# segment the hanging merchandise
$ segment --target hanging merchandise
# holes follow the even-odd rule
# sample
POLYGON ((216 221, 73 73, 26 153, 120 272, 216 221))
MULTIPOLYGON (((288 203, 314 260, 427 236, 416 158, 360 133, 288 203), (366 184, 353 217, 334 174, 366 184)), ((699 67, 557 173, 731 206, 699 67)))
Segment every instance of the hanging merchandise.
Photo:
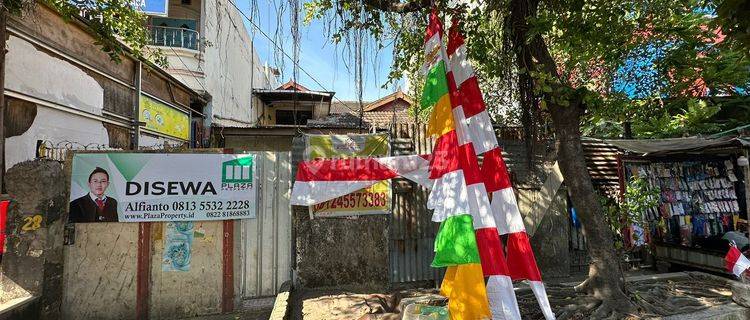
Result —
POLYGON ((737 189, 742 189, 741 172, 735 172, 733 163, 729 158, 697 161, 657 161, 649 163, 626 163, 625 178, 639 177, 647 180, 652 188, 658 190, 659 195, 658 204, 655 208, 650 208, 643 213, 643 219, 649 224, 652 238, 665 243, 675 244, 687 247, 695 247, 711 249, 723 249, 726 243, 718 240, 724 234, 737 229, 737 222, 740 216, 746 216, 737 193, 737 189))

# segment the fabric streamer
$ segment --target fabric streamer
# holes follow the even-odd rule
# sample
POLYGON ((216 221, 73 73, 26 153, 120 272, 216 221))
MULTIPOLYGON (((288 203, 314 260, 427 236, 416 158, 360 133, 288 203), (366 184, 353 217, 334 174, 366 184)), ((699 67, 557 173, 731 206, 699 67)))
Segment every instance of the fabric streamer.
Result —
POLYGON ((319 160, 300 163, 292 195, 292 205, 313 205, 350 193, 383 180, 398 177, 410 179, 431 190, 427 203, 428 208, 433 209, 432 221, 442 223, 435 243, 435 258, 432 265, 436 267, 448 267, 440 292, 449 298, 449 312, 452 319, 521 319, 512 280, 528 280, 546 319, 555 319, 524 226, 505 164, 473 70, 466 58, 466 48, 458 29, 458 21, 454 20, 450 32, 447 51, 443 45, 441 23, 434 8, 430 15, 425 40, 425 70, 427 77, 422 98, 422 108, 432 107, 428 128, 429 133, 437 137, 435 146, 431 155, 357 159, 319 160), (506 257, 500 236, 508 234, 506 257), (484 155, 481 167, 477 155, 484 155))
POLYGON ((473 143, 477 155, 484 154, 480 177, 483 177, 487 192, 492 194, 491 208, 500 234, 508 234, 507 249, 507 262, 512 280, 529 280, 530 284, 544 315, 547 320, 555 319, 529 242, 511 184, 507 169, 502 156, 502 151, 498 144, 479 86, 477 78, 471 65, 467 59, 467 50, 459 30, 459 21, 454 18, 450 31, 447 51, 450 61, 450 71, 448 78, 452 102, 461 107, 454 107, 453 113, 459 134, 459 140, 473 143))
MULTIPOLYGON (((475 299, 486 299, 491 311, 485 315, 497 319, 521 319, 511 279, 509 275, 496 223, 480 168, 474 144, 464 124, 463 107, 457 98, 458 92, 449 67, 440 79, 435 71, 430 73, 423 96, 435 102, 428 125, 428 132, 437 137, 430 164, 430 179, 434 181, 427 205, 433 212, 432 221, 449 221, 467 213, 471 216, 480 260, 480 265, 460 264, 456 266, 459 271, 454 279, 468 279, 489 277, 488 286, 482 288, 481 293, 466 286, 455 286, 448 296, 450 300, 472 300, 466 295, 473 295, 475 299), (469 277, 467 272, 477 272, 469 277)), ((434 9, 429 19, 425 45, 425 58, 428 65, 434 66, 432 70, 441 70, 448 57, 442 42, 442 26, 434 9)), ((456 319, 481 318, 456 304, 449 303, 449 310, 452 318, 456 319)), ((454 252, 441 252, 442 247, 436 246, 436 259, 454 252)), ((445 239, 450 235, 438 234, 438 238, 445 239)))
POLYGON ((445 278, 441 286, 441 294, 445 296, 449 297, 448 307, 450 318, 456 320, 466 320, 489 319, 491 314, 488 302, 487 292, 482 274, 481 264, 475 263, 471 263, 448 267, 445 278))
POLYGON ((472 217, 469 215, 460 215, 449 218, 442 222, 437 236, 435 240, 435 256, 431 265, 433 267, 445 267, 473 263, 480 263, 479 253, 473 227, 472 217))

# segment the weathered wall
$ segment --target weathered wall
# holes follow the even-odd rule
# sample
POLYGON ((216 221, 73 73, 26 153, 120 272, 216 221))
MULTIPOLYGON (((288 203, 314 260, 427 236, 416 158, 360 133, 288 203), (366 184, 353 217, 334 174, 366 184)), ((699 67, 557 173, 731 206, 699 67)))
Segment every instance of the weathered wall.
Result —
POLYGON ((307 207, 293 207, 293 225, 296 236, 296 255, 295 268, 300 284, 305 287, 327 287, 348 288, 354 290, 381 290, 387 287, 389 283, 388 229, 389 225, 389 215, 373 215, 354 218, 338 218, 310 219, 307 207))
POLYGON ((136 291, 138 223, 75 223, 75 241, 73 245, 65 246, 64 290, 62 312, 64 319, 130 319, 135 317, 136 291))
MULTIPOLYGON (((561 278, 570 276, 570 266, 571 262, 570 258, 569 245, 570 223, 567 211, 567 198, 565 189, 561 188, 557 193, 549 209, 544 216, 535 233, 530 240, 537 264, 541 272, 543 279, 561 278)), ((533 192, 532 198, 539 198, 539 192, 533 192)), ((527 204, 525 207, 530 208, 527 204)))
POLYGON ((96 115, 102 115, 104 90, 95 79, 79 68, 64 60, 57 58, 37 49, 30 43, 12 35, 8 41, 8 51, 6 59, 6 88, 34 97, 96 115))
POLYGON ((120 64, 113 64, 108 54, 102 51, 94 42, 94 38, 83 26, 75 20, 68 22, 64 21, 55 11, 43 5, 37 5, 33 10, 22 18, 12 17, 9 22, 9 26, 17 29, 57 49, 62 51, 79 60, 117 78, 122 81, 129 83, 133 82, 135 70, 135 61, 122 55, 120 64))
MULTIPOLYGON (((96 145, 109 146, 109 136, 101 121, 99 121, 43 106, 36 106, 37 112, 32 125, 22 134, 15 136, 6 139, 6 169, 20 162, 35 159, 37 140, 49 141, 53 144, 72 142, 74 146, 96 145)), ((11 120, 6 119, 6 124, 11 120)))
POLYGON ((60 317, 61 295, 63 288, 63 225, 66 218, 63 214, 66 210, 66 185, 57 182, 66 180, 62 167, 57 161, 31 161, 18 164, 7 171, 5 178, 7 191, 14 203, 8 215, 8 234, 6 246, 7 250, 3 256, 2 274, 39 298, 40 318, 45 319, 56 319, 60 317))
POLYGON ((205 48, 204 67, 206 88, 212 97, 206 116, 215 116, 220 118, 213 118, 213 123, 223 126, 233 126, 246 127, 256 124, 258 106, 255 101, 251 109, 252 93, 252 88, 275 88, 276 84, 274 79, 267 78, 258 55, 254 50, 252 40, 244 27, 243 19, 235 8, 226 0, 204 1, 204 16, 202 36, 214 45, 205 48))
POLYGON ((162 270, 162 263, 165 239, 164 232, 166 223, 152 223, 152 231, 153 245, 151 265, 151 288, 150 315, 152 319, 176 319, 216 313, 221 313, 222 281, 222 241, 223 227, 221 221, 196 221, 194 225, 194 230, 201 230, 205 236, 193 240, 191 250, 190 270, 182 272, 166 272, 162 270))
MULTIPOLYGON (((532 210, 540 210, 538 205, 542 202, 542 189, 555 160, 555 151, 550 144, 537 143, 534 147, 534 153, 530 167, 528 162, 527 147, 523 141, 519 140, 506 139, 500 141, 504 148, 503 155, 507 164, 513 180, 520 212, 524 218, 540 216, 537 211, 532 215, 532 210)), ((565 188, 560 188, 556 194, 546 213, 538 224, 534 233, 530 240, 536 259, 537 264, 544 279, 566 277, 570 275, 570 256, 569 247, 570 225, 567 209, 567 198, 565 188)), ((532 229, 527 224, 527 229, 532 229)))

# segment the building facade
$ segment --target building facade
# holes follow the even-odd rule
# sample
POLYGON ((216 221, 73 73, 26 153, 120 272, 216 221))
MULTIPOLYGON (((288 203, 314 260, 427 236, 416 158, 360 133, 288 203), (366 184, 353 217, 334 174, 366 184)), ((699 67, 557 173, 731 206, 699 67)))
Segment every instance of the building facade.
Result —
POLYGON ((39 4, 23 17, 11 17, 8 22, 8 35, 4 94, 7 99, 4 122, 6 135, 5 164, 7 169, 22 161, 51 156, 57 160, 64 160, 64 151, 78 149, 107 149, 162 148, 166 145, 195 145, 198 140, 194 134, 202 129, 204 119, 203 110, 207 102, 203 96, 155 65, 126 54, 120 57, 121 63, 116 63, 95 44, 95 38, 84 17, 66 22, 55 10, 39 4))
MULTIPOLYGON (((148 20, 153 46, 163 51, 169 63, 168 72, 192 89, 204 94, 208 101, 204 110, 206 127, 250 127, 260 124, 259 100, 253 97, 252 89, 270 89, 279 86, 273 69, 264 66, 253 46, 253 41, 243 23, 243 17, 230 0, 207 1, 203 0, 169 0, 165 12, 150 15, 148 20)), ((210 133, 205 131, 203 137, 206 143, 210 133)))

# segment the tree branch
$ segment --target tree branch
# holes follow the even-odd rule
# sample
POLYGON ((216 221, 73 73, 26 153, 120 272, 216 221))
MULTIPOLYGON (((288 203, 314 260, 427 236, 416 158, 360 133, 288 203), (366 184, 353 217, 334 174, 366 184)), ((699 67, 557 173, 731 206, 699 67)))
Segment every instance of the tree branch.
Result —
POLYGON ((415 12, 428 7, 432 4, 430 0, 412 0, 404 2, 400 2, 399 0, 364 0, 364 4, 379 10, 383 11, 399 13, 415 12))

